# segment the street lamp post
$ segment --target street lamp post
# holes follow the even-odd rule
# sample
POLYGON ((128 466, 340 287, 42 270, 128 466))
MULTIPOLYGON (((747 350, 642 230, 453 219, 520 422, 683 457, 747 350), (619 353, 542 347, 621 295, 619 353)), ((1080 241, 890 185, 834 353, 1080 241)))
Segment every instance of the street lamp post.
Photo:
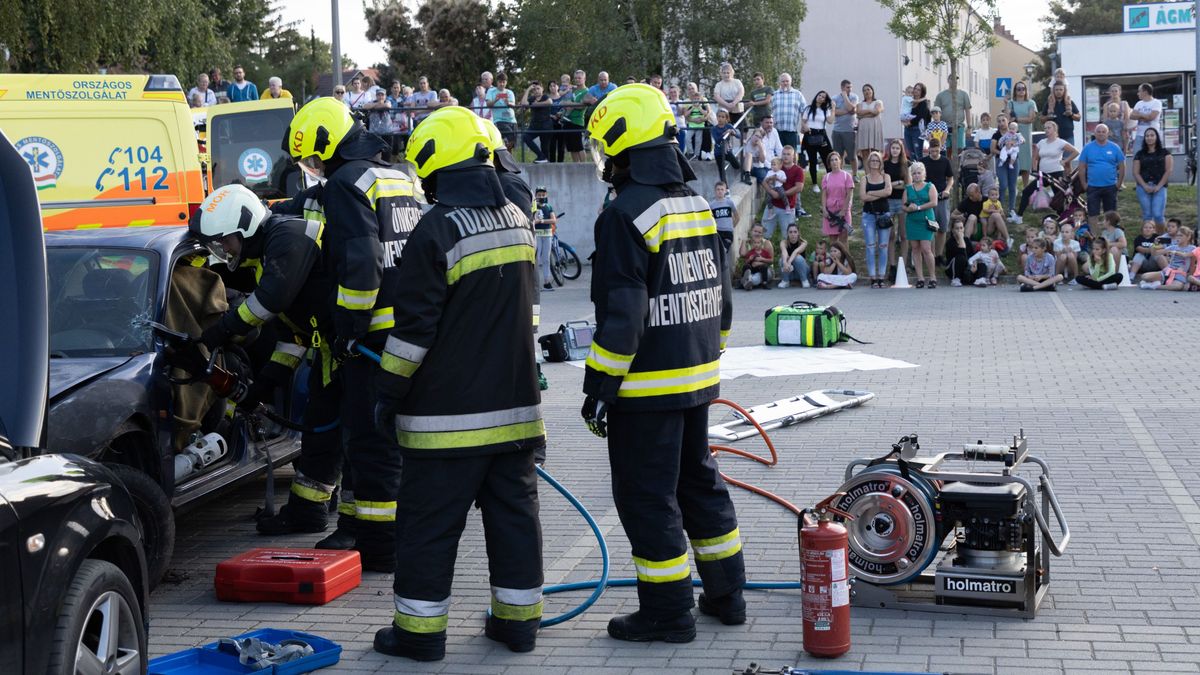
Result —
POLYGON ((332 82, 331 96, 333 91, 341 82, 342 67, 341 58, 339 17, 338 6, 338 0, 331 0, 332 22, 332 66, 333 70, 331 82, 332 82))

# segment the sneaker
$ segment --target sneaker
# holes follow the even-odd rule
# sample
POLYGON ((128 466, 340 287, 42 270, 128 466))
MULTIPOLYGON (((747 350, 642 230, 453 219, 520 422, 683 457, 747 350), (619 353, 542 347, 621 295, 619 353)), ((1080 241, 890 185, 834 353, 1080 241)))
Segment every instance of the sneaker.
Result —
POLYGON ((544 285, 543 286, 543 292, 551 292, 555 290, 555 288, 550 284, 546 284, 544 285))
POLYGON ((1020 292, 1030 292, 1034 290, 1031 285, 1022 283, 1024 284, 1020 284, 1019 289, 1020 292))
POLYGON ((812 189, 813 192, 818 194, 822 191, 818 185, 814 185, 812 189))
POLYGON ((789 280, 784 279, 786 280, 781 280, 778 284, 778 288, 783 289, 789 288, 790 284, 789 280))
POLYGON ((1040 290, 1052 292, 1057 292, 1057 284, 1053 284, 1040 290))
POLYGON ((1011 251, 1013 246, 1014 241, 1012 237, 1011 236, 1007 238, 1006 247, 1006 252, 1011 251))
POLYGON ((961 280, 957 278, 953 278, 950 283, 951 287, 962 287, 963 284, 962 284, 961 280))
POLYGON ((1115 290, 1118 288, 1118 284, 1114 283, 1107 283, 1102 286, 1102 290, 1115 290))
POLYGON ((534 162, 536 164, 544 164, 550 162, 548 161, 550 160, 542 158, 544 159, 535 159, 534 162))
POLYGON ((802 280, 802 288, 807 289, 808 289, 812 286, 808 280, 804 280, 803 282, 802 280))
POLYGON ((1162 283, 1158 281, 1145 281, 1145 280, 1139 283, 1139 288, 1147 290, 1153 290, 1158 288, 1162 283))
POLYGON ((1075 279, 1071 279, 1067 284, 1067 285, 1072 286, 1077 286, 1079 285, 1077 281, 1075 279))
POLYGON ((747 291, 752 289, 754 285, 751 278, 752 274, 750 270, 748 269, 743 272, 741 283, 742 288, 747 291))
POLYGON ((797 213, 798 217, 811 217, 811 214, 801 207, 801 208, 798 209, 797 213))
POLYGON ((974 286, 987 286, 988 282, 986 278, 979 278, 974 281, 974 286))
POLYGON ((752 185, 751 175, 749 172, 742 172, 741 182, 746 185, 752 185))
POLYGON ((1008 220, 1011 223, 1021 223, 1022 218, 1016 214, 1015 210, 1010 210, 1008 220))

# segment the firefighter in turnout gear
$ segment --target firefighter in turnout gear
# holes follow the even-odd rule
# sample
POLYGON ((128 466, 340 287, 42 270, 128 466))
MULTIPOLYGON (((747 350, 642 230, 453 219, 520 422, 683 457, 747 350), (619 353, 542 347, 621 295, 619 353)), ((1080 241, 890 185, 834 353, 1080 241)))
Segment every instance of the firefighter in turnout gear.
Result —
MULTIPOLYGON (((372 363, 355 352, 356 343, 380 352, 393 325, 393 303, 399 292, 397 273, 403 247, 421 214, 410 178, 381 159, 388 150, 385 142, 353 121, 345 107, 337 99, 322 98, 305 105, 293 119, 283 141, 294 160, 321 185, 320 194, 302 206, 306 212, 321 207, 326 223, 323 250, 334 288, 329 300, 332 307, 332 327, 322 331, 319 366, 324 383, 338 391, 341 434, 349 469, 343 472, 343 503, 339 505, 339 525, 349 525, 348 510, 353 503, 353 532, 338 531, 325 546, 343 545, 351 536, 365 569, 390 572, 394 567, 395 514, 401 457, 395 442, 374 425, 373 413, 376 401, 372 363)), ((321 488, 312 492, 293 489, 288 505, 328 497, 340 461, 339 453, 329 453, 322 465, 321 488)))
MULTIPOLYGON (((257 286, 241 305, 228 311, 201 336, 210 349, 274 323, 275 346, 269 361, 257 374, 247 396, 238 405, 250 405, 270 400, 275 388, 290 382, 307 352, 314 326, 324 320, 317 316, 326 308, 331 286, 320 251, 322 222, 268 212, 257 196, 244 186, 233 184, 216 189, 202 203, 189 222, 190 231, 218 258, 232 270, 248 265, 256 270, 257 286)), ((302 420, 310 430, 333 426, 331 430, 302 432, 297 484, 302 487, 321 487, 305 482, 306 460, 326 450, 340 451, 340 435, 336 428, 337 411, 324 404, 318 379, 310 377, 310 394, 302 420)), ((323 531, 325 510, 322 503, 305 531, 323 531)))
POLYGON ((692 582, 687 550, 689 539, 704 590, 700 596, 699 609, 729 625, 745 622, 743 554, 733 505, 707 443, 708 405, 719 393, 719 360, 731 322, 730 283, 725 273, 725 255, 707 202, 684 184, 695 177, 677 147, 673 114, 663 93, 645 84, 627 84, 608 95, 591 116, 588 125, 594 157, 618 195, 595 222, 595 254, 591 292, 598 327, 585 365, 583 417, 595 434, 608 438, 614 498, 622 524, 631 542, 638 583, 639 611, 609 621, 608 633, 617 640, 687 642, 695 638, 692 582))
POLYGON ((290 382, 306 351, 304 334, 290 329, 291 316, 307 325, 311 309, 320 306, 329 289, 328 280, 324 273, 319 245, 322 223, 284 215, 272 215, 254 193, 243 185, 232 184, 215 189, 201 204, 189 221, 189 230, 212 254, 232 271, 249 263, 257 270, 255 290, 238 306, 229 310, 202 334, 201 341, 211 349, 247 336, 274 320, 284 324, 272 333, 278 336, 269 362, 260 370, 246 397, 238 403, 251 406, 270 398, 275 388, 290 382))
POLYGON ((533 650, 542 613, 543 577, 534 452, 546 443, 530 332, 534 287, 534 239, 527 212, 507 199, 493 166, 488 135, 477 116, 458 106, 436 110, 417 127, 410 138, 407 156, 414 163, 428 201, 435 206, 422 217, 407 244, 400 269, 400 284, 411 291, 396 299, 394 328, 388 338, 379 371, 379 425, 393 430, 406 459, 398 499, 393 624, 376 632, 375 651, 430 662, 444 657, 451 588, 458 543, 473 503, 481 510, 487 548, 492 597, 485 635, 519 652, 533 650))

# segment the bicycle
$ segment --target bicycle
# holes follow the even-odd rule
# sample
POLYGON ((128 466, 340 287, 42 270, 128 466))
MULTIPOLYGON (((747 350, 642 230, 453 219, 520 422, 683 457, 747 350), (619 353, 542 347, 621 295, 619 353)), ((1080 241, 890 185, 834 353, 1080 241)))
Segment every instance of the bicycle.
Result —
MULTIPOLYGON (((582 266, 580 259, 573 247, 559 239, 556 233, 552 235, 550 254, 550 264, 551 274, 556 285, 560 287, 564 285, 564 280, 577 280, 581 274, 582 266)), ((566 213, 559 213, 556 217, 560 220, 566 213)))

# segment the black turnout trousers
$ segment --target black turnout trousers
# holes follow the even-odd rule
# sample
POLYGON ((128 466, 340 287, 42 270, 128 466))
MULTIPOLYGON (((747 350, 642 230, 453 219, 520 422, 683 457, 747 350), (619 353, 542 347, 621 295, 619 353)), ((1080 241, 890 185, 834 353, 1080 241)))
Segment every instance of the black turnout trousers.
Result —
POLYGON ((689 538, 695 553, 696 564, 706 595, 717 599, 741 589, 745 582, 744 563, 733 504, 708 444, 708 404, 681 410, 638 412, 610 411, 608 440, 614 498, 623 527, 630 541, 638 576, 639 612, 653 619, 669 619, 687 612, 694 605, 691 574, 686 560, 689 538))

